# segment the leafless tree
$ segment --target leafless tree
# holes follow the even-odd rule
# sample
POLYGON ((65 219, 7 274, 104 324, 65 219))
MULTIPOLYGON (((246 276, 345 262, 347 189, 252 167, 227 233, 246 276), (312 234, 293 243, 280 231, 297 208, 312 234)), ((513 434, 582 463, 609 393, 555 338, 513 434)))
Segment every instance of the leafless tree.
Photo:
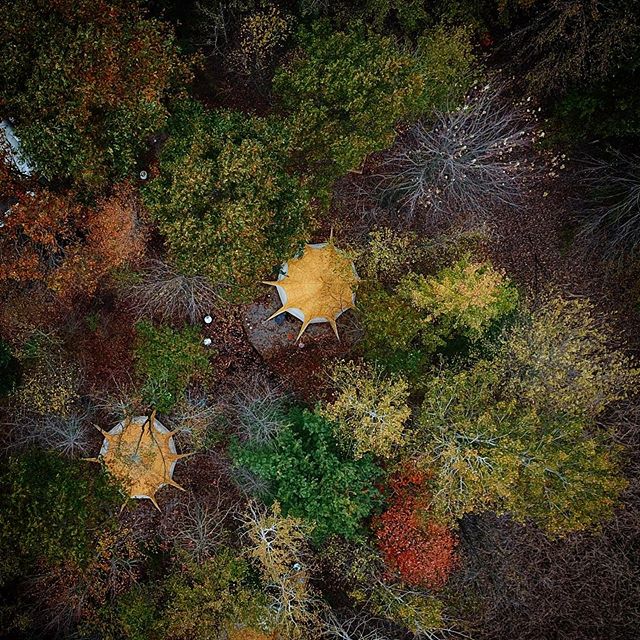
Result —
POLYGON ((342 615, 338 615, 336 611, 326 607, 322 617, 322 637, 332 640, 392 640, 389 636, 382 631, 377 623, 376 619, 365 612, 347 612, 342 615))
POLYGON ((197 561, 201 562, 214 554, 216 549, 226 541, 228 531, 225 524, 233 508, 225 505, 219 496, 216 504, 204 504, 196 500, 188 502, 177 520, 177 529, 174 539, 177 544, 188 551, 197 561))
POLYGON ((33 611, 34 617, 40 620, 44 631, 56 633, 61 637, 69 637, 92 603, 92 589, 88 574, 79 569, 76 565, 60 565, 46 566, 36 575, 28 580, 26 584, 28 590, 36 604, 33 611))
POLYGON ((175 270, 171 265, 159 260, 151 260, 142 274, 139 281, 129 286, 125 296, 138 319, 156 317, 168 319, 187 317, 194 324, 212 311, 221 300, 214 283, 200 275, 184 275, 175 270))
POLYGON ((640 155, 627 155, 614 151, 609 159, 590 159, 582 172, 583 193, 587 196, 582 200, 583 226, 580 235, 594 245, 605 246, 608 254, 617 258, 627 255, 635 256, 640 248, 640 155))
POLYGON ((519 75, 526 79, 528 89, 544 97, 563 91, 580 80, 588 79, 592 82, 605 78, 617 65, 627 46, 637 38, 640 25, 630 3, 619 2, 608 0, 548 0, 543 3, 535 3, 533 13, 523 22, 524 26, 508 37, 504 45, 510 56, 512 64, 520 71, 519 75))
POLYGON ((419 211, 424 209, 427 216, 437 219, 457 218, 463 214, 482 220, 490 214, 491 208, 500 205, 515 206, 521 202, 525 176, 533 170, 522 153, 531 143, 531 128, 520 110, 510 104, 495 90, 486 87, 471 97, 461 109, 450 113, 438 113, 433 126, 420 122, 416 123, 384 162, 380 189, 383 200, 394 201, 409 218, 414 218, 419 211))
POLYGON ((256 376, 241 384, 224 403, 228 417, 243 439, 262 445, 272 442, 286 423, 286 410, 287 398, 278 387, 263 377, 256 376))
POLYGON ((117 422, 127 417, 138 415, 144 413, 145 405, 142 399, 136 391, 133 380, 130 376, 123 379, 114 379, 111 386, 112 388, 108 393, 97 393, 91 398, 94 406, 97 410, 102 411, 117 422))
POLYGON ((213 54, 222 54, 228 46, 232 29, 239 16, 255 6, 254 0, 197 0, 195 6, 197 17, 197 29, 193 39, 194 44, 209 50, 213 54))
POLYGON ((17 410, 10 413, 6 426, 9 432, 5 447, 10 448, 20 448, 32 445, 37 445, 47 449, 54 449, 69 457, 77 457, 88 452, 91 442, 91 415, 88 410, 80 409, 67 415, 49 414, 44 415, 21 410, 17 410))
POLYGON ((247 468, 239 466, 233 466, 230 470, 230 476, 236 486, 244 495, 254 497, 264 495, 269 491, 269 485, 267 481, 257 474, 247 468))
POLYGON ((211 402, 205 393, 197 389, 188 389, 167 420, 173 430, 178 430, 177 437, 185 447, 201 449, 206 447, 213 429, 222 415, 222 410, 220 406, 211 402))
POLYGON ((488 515, 474 517, 463 525, 464 558, 460 571, 453 575, 448 588, 451 593, 464 593, 476 602, 468 624, 474 627, 473 638, 479 640, 502 640, 513 636, 523 640, 557 637, 558 630, 562 629, 561 637, 567 640, 584 640, 590 638, 604 638, 618 640, 634 637, 640 615, 640 573, 635 558, 638 552, 638 489, 636 480, 633 501, 599 532, 576 533, 561 539, 551 539, 534 527, 517 525, 507 519, 488 515))

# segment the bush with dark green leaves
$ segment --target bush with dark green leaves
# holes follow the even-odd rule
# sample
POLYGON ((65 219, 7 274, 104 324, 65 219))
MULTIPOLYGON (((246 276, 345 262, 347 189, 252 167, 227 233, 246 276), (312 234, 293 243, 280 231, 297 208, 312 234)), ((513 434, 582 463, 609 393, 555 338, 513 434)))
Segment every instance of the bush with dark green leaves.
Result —
POLYGON ((358 302, 359 318, 364 330, 362 348, 367 359, 375 361, 389 371, 405 373, 414 379, 426 364, 435 349, 435 343, 422 333, 423 322, 421 314, 396 293, 387 291, 379 282, 366 282, 358 288, 358 302))
POLYGON ((288 132, 279 121, 230 112, 208 111, 197 102, 183 102, 170 122, 171 136, 164 149, 160 162, 160 176, 145 190, 145 200, 164 237, 173 262, 185 275, 203 275, 221 286, 226 296, 233 299, 242 298, 278 265, 293 256, 306 240, 309 217, 307 192, 300 179, 287 171, 289 152, 288 132))
POLYGON ((136 372, 142 381, 142 393, 144 401, 151 407, 161 412, 168 412, 182 396, 191 380, 204 377, 210 370, 210 364, 198 330, 194 327, 186 327, 180 331, 167 326, 155 326, 148 322, 141 322, 136 325, 137 343, 135 348, 136 372))
POLYGON ((315 523, 313 538, 317 543, 332 535, 339 535, 352 539, 362 532, 362 521, 381 504, 381 495, 374 483, 382 477, 382 470, 375 465, 370 455, 366 455, 356 460, 343 452, 333 436, 334 428, 330 422, 306 410, 294 410, 289 415, 289 424, 282 429, 271 445, 235 444, 232 448, 232 456, 236 464, 248 469, 266 481, 269 487, 268 494, 262 497, 268 502, 278 500, 284 514, 300 518, 315 523))
POLYGON ((640 137, 640 95, 636 88, 640 83, 640 52, 637 52, 635 61, 620 66, 605 79, 585 86, 572 88, 552 109, 553 140, 559 143, 574 145, 587 141, 604 139, 616 143, 628 139, 637 141, 640 137))

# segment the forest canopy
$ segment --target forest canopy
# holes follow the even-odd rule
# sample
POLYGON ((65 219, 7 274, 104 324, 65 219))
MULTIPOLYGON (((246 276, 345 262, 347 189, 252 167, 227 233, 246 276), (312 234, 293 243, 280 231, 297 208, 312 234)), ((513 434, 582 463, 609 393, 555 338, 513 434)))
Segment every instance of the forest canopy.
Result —
POLYGON ((636 635, 640 612, 638 355, 640 310, 639 0, 47 0, 0 2, 0 454, 0 638, 91 640, 628 640, 636 635))

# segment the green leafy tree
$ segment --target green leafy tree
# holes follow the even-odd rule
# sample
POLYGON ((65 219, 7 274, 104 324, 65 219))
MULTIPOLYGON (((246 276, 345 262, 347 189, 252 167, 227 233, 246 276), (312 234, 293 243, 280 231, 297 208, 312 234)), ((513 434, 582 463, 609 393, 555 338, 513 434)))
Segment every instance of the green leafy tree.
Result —
POLYGON ((391 37, 379 35, 356 23, 344 32, 331 30, 328 23, 320 21, 298 33, 299 50, 290 63, 277 71, 274 80, 274 89, 289 112, 295 147, 323 180, 329 182, 350 170, 357 169, 369 153, 389 147, 395 136, 394 125, 399 121, 445 105, 463 95, 469 80, 472 57, 466 32, 435 29, 420 40, 416 51, 410 52, 391 37))
POLYGON ((227 297, 240 298, 276 266, 294 255, 305 241, 308 218, 308 195, 299 179, 287 173, 288 143, 286 131, 277 121, 227 112, 208 112, 197 102, 184 102, 171 121, 171 136, 163 152, 160 163, 160 176, 149 185, 145 199, 163 235, 176 266, 188 275, 200 274, 230 288, 225 290, 227 297))
POLYGON ((497 337, 504 325, 515 312, 518 304, 518 293, 514 286, 488 263, 476 263, 462 257, 451 266, 442 269, 432 277, 411 273, 405 276, 391 293, 375 281, 367 283, 359 289, 358 305, 365 333, 363 347, 366 355, 392 370, 403 370, 415 378, 421 371, 432 355, 437 352, 463 354, 493 336, 497 337))
POLYGON ((411 412, 407 403, 409 395, 409 384, 401 377, 390 378, 383 376, 379 370, 369 365, 359 365, 352 362, 341 362, 331 370, 330 376, 337 389, 337 394, 334 400, 320 408, 319 413, 336 425, 336 435, 352 450, 356 460, 369 453, 385 458, 391 457, 395 451, 404 444, 404 429, 411 412))
POLYGON ((388 291, 379 282, 373 281, 360 284, 358 291, 358 303, 359 317, 364 330, 363 350, 366 357, 374 361, 384 368, 393 372, 402 371, 413 379, 419 374, 435 347, 431 343, 427 344, 421 338, 422 314, 410 305, 399 295, 388 291))
POLYGON ((85 562, 92 558, 94 538, 101 528, 107 526, 116 506, 123 502, 117 488, 103 472, 97 473, 84 462, 70 460, 54 453, 33 448, 19 457, 6 458, 0 470, 0 507, 3 515, 0 521, 0 545, 2 561, 0 565, 0 580, 19 562, 33 563, 40 557, 54 563, 69 560, 79 563, 85 562))
POLYGON ((236 625, 245 625, 258 628, 268 625, 271 617, 267 606, 268 602, 264 593, 255 586, 256 580, 247 561, 237 556, 229 549, 223 548, 217 555, 200 564, 187 563, 183 570, 176 570, 166 581, 163 589, 167 604, 161 623, 163 638, 174 639, 191 638, 195 640, 208 640, 219 637, 236 625))
POLYGON ((418 29, 423 28, 431 21, 428 6, 433 3, 422 0, 365 0, 363 10, 367 18, 373 21, 374 26, 378 29, 384 27, 387 22, 395 20, 400 24, 403 33, 416 33, 418 29))
POLYGON ((123 0, 62 0, 52 3, 47 0, 17 0, 4 6, 0 16, 0 30, 3 34, 5 52, 0 61, 0 97, 8 115, 15 119, 24 152, 48 178, 72 178, 89 187, 100 187, 110 178, 121 178, 130 173, 147 137, 164 126, 167 114, 164 104, 166 95, 188 78, 188 72, 177 51, 172 33, 166 24, 146 16, 140 3, 123 0))
POLYGON ((178 556, 163 580, 136 584, 133 588, 123 592, 101 609, 97 622, 86 626, 86 632, 108 638, 125 638, 129 640, 182 640, 186 638, 196 640, 229 637, 235 629, 257 628, 269 629, 273 623, 273 616, 269 608, 269 601, 248 561, 228 547, 221 547, 215 555, 198 563, 188 556, 178 556))
POLYGON ((167 326, 155 326, 147 321, 136 324, 138 339, 135 351, 136 371, 143 381, 142 394, 145 401, 152 407, 161 412, 168 412, 180 399, 190 381, 195 378, 205 376, 210 370, 210 364, 206 353, 202 345, 198 329, 194 327, 187 327, 179 331, 167 326))
POLYGON ((351 539, 361 532, 361 522, 380 504, 381 496, 374 484, 383 472, 366 455, 355 462, 342 452, 333 436, 333 425, 323 418, 308 411, 295 410, 290 413, 290 423, 278 435, 271 446, 234 445, 232 453, 235 463, 247 468, 268 482, 269 494, 264 498, 268 501, 277 500, 281 505, 284 515, 303 519, 315 523, 313 538, 315 542, 320 542, 335 533, 351 539))
MULTIPOLYGON (((159 589, 154 589, 146 585, 138 584, 118 598, 115 607, 115 621, 113 633, 129 640, 155 640, 160 638, 157 627, 159 618, 158 595, 159 589)), ((105 608, 105 618, 109 614, 113 614, 113 603, 109 603, 105 608)))

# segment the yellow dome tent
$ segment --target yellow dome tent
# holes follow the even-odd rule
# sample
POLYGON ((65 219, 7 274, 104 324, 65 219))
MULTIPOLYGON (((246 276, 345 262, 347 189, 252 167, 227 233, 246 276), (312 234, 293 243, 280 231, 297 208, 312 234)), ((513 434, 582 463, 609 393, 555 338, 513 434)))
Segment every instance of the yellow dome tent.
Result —
POLYGON ((315 323, 328 322, 338 338, 336 319, 346 310, 355 306, 355 290, 359 279, 352 260, 339 251, 331 240, 326 243, 306 245, 302 255, 291 260, 281 268, 278 280, 263 282, 277 288, 282 305, 269 319, 276 317, 285 311, 302 321, 302 326, 296 340, 300 338, 309 324, 315 323))
POLYGON ((185 490, 171 478, 177 461, 190 454, 177 454, 173 434, 156 419, 156 411, 149 416, 139 416, 123 420, 109 431, 100 430, 105 437, 97 461, 102 461, 113 476, 122 483, 131 498, 148 499, 159 509, 155 496, 156 492, 166 484, 185 490))

